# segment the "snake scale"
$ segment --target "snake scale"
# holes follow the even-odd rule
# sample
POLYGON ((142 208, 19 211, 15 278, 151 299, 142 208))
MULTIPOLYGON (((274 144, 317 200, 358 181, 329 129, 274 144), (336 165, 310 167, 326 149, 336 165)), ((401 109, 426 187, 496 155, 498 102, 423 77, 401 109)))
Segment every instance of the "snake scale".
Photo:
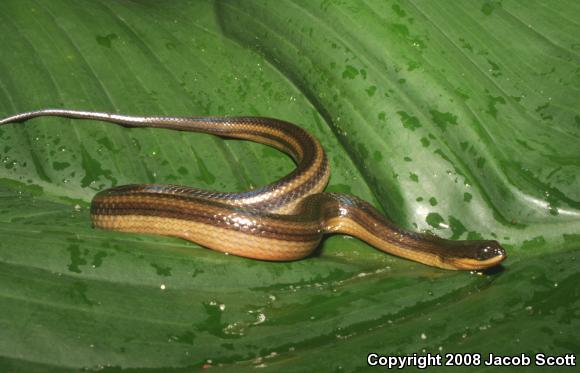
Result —
POLYGON ((272 261, 296 260, 309 256, 319 244, 324 234, 335 233, 351 235, 387 253, 439 268, 461 270, 479 270, 497 265, 506 258, 506 252, 496 240, 448 240, 431 235, 402 230, 367 202, 355 196, 339 193, 323 193, 330 175, 329 162, 319 141, 303 129, 286 121, 261 117, 196 117, 132 116, 106 113, 57 109, 46 109, 22 113, 0 120, 0 125, 15 122, 22 122, 36 117, 51 116, 103 121, 131 128, 158 128, 205 133, 223 137, 250 140, 271 146, 289 155, 298 166, 289 174, 270 184, 250 191, 230 193, 204 190, 175 185, 147 184, 124 185, 104 190, 95 195, 91 204, 91 217, 94 227, 117 231, 146 233, 180 237, 211 249, 244 257, 272 261))

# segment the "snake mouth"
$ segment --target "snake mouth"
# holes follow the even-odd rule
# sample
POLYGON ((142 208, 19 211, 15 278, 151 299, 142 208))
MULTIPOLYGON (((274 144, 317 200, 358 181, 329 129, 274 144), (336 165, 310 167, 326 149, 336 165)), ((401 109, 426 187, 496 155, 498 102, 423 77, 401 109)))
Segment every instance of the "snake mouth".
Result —
POLYGON ((504 259, 505 261, 506 256, 497 256, 492 258, 484 260, 477 260, 466 258, 455 258, 451 261, 455 269, 462 270, 481 270, 493 267, 500 264, 504 259))

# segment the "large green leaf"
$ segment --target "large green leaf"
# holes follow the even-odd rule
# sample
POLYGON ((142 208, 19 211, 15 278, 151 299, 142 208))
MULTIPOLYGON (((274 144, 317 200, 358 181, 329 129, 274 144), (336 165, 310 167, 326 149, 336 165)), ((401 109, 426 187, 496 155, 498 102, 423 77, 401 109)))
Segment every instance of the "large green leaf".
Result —
POLYGON ((233 370, 261 367, 273 370, 359 370, 366 366, 366 353, 401 354, 451 352, 566 354, 580 349, 579 293, 580 201, 580 42, 580 5, 574 1, 381 2, 377 1, 82 1, 4 0, 0 5, 0 116, 47 106, 153 115, 270 115, 300 124, 321 139, 331 159, 332 177, 328 190, 349 192, 371 201, 402 226, 457 239, 496 238, 509 249, 509 259, 501 270, 483 274, 446 272, 388 256, 348 237, 328 238, 314 258, 290 263, 271 263, 226 256, 177 239, 92 230, 87 210, 91 197, 99 190, 126 183, 167 182, 219 190, 242 190, 269 183, 294 167, 286 157, 263 145, 155 129, 129 130, 102 123, 47 118, 0 127, 0 365, 7 371, 150 369, 156 371, 187 371, 210 367, 233 370))

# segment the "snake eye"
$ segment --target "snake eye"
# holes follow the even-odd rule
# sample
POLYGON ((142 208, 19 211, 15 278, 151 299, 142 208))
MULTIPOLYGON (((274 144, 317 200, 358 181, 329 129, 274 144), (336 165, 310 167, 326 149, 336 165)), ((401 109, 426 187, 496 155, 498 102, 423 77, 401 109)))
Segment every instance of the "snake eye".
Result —
POLYGON ((504 248, 496 241, 485 241, 480 247, 477 254, 477 260, 485 260, 494 258, 499 257, 504 258, 507 256, 504 248))

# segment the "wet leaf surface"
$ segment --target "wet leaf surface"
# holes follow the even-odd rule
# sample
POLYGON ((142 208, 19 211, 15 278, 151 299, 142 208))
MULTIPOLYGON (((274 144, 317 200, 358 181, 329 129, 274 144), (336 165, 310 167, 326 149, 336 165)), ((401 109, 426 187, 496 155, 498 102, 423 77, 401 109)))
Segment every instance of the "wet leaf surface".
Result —
POLYGON ((579 4, 572 1, 550 2, 482 1, 474 3, 343 1, 207 1, 139 2, 10 0, 0 4, 0 116, 49 106, 148 115, 253 115, 277 117, 299 124, 320 138, 331 160, 332 176, 328 190, 357 194, 380 208, 401 226, 457 239, 495 238, 507 247, 510 256, 502 268, 482 274, 448 272, 393 258, 349 237, 329 236, 312 258, 289 263, 271 263, 226 256, 177 239, 92 230, 87 208, 96 191, 127 183, 166 182, 216 190, 243 190, 268 183, 288 173, 294 165, 287 157, 264 145, 154 129, 129 130, 102 123, 49 118, 0 127, 0 363, 4 371, 75 371, 80 370, 178 372, 217 368, 221 370, 356 371, 364 369, 368 352, 391 354, 470 352, 567 354, 579 349, 580 173, 580 111, 577 104, 580 84, 579 4))

